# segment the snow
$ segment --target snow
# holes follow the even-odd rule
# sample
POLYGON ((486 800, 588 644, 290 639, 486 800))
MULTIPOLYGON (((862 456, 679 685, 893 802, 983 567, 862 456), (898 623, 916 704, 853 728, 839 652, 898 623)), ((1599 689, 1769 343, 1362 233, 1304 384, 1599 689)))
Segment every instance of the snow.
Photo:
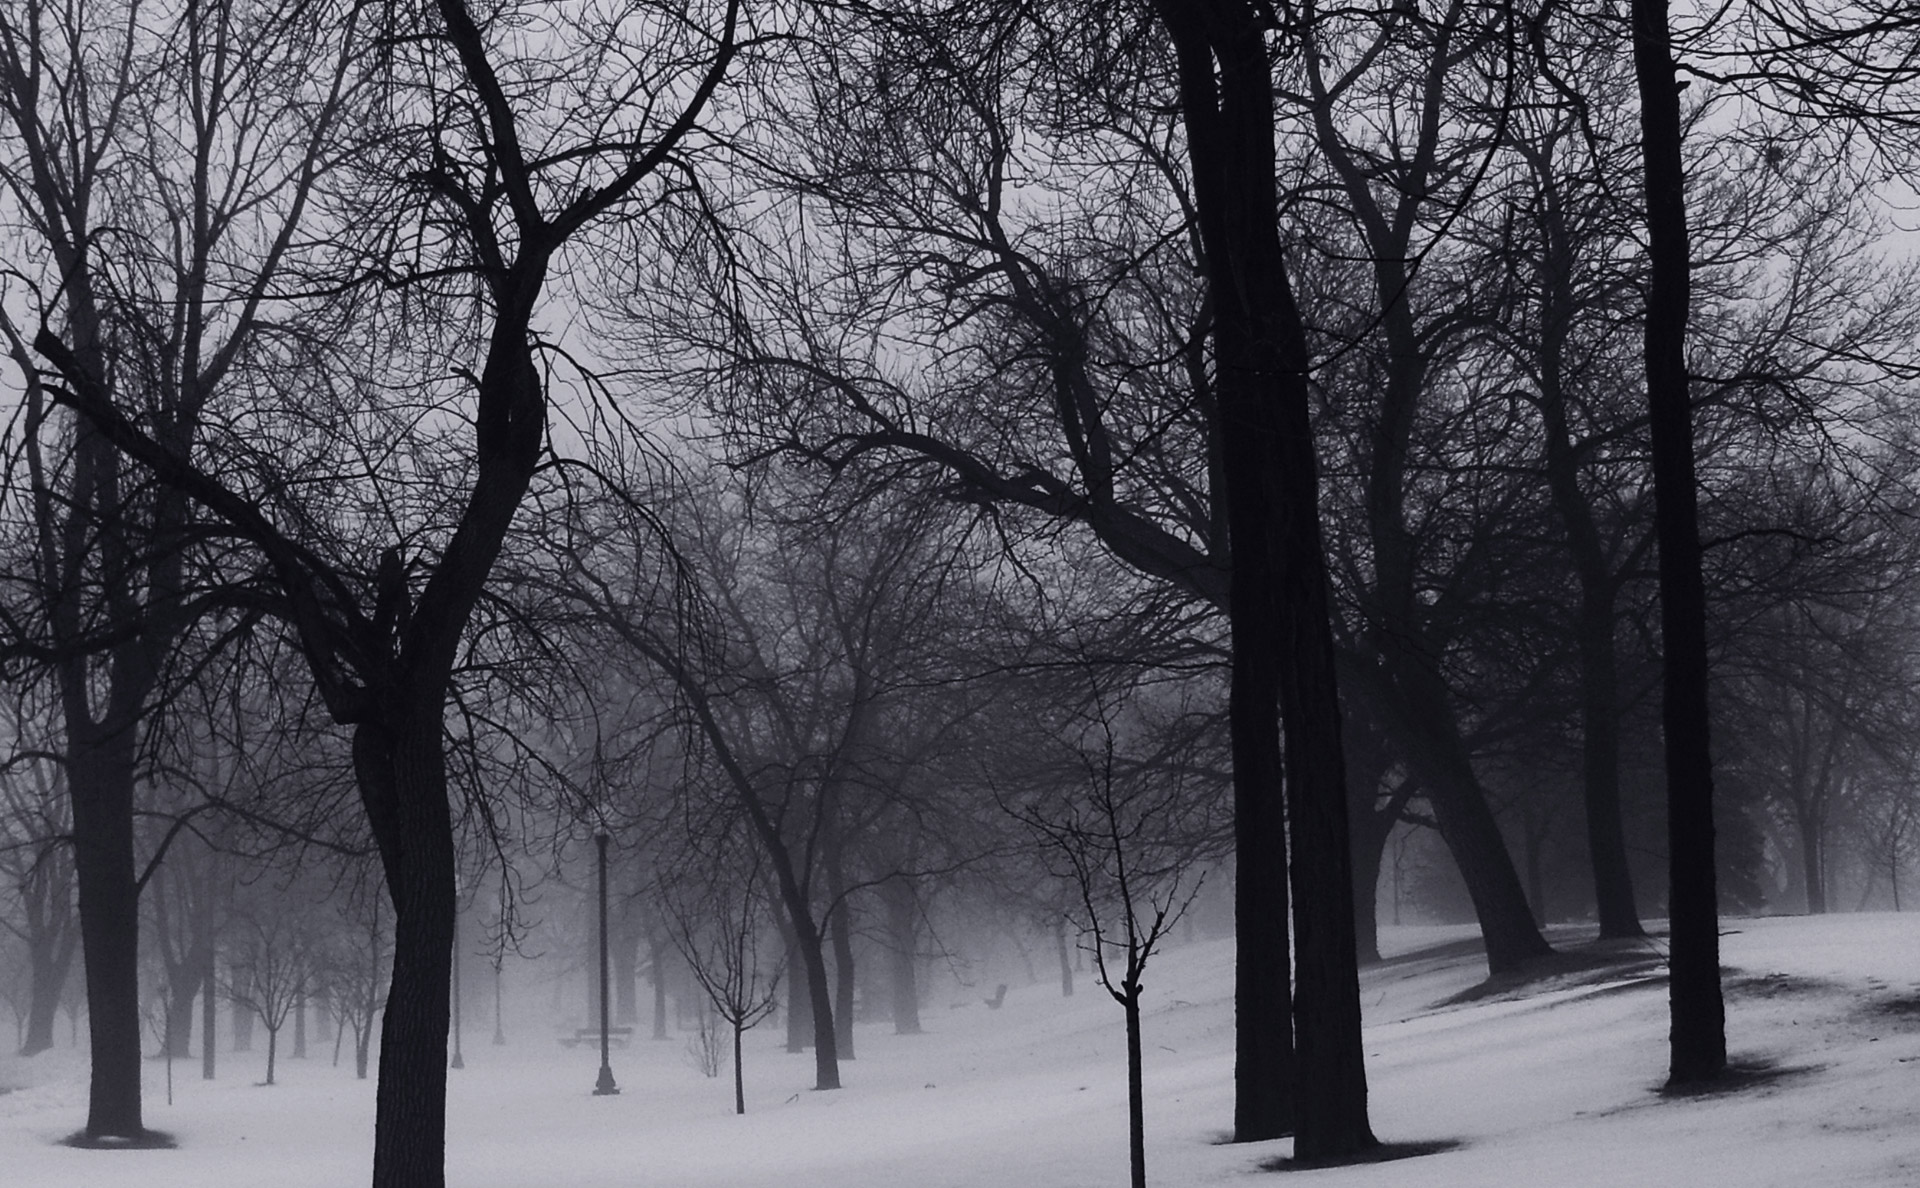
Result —
MULTIPOLYGON (((1685 1098, 1659 1096, 1666 1025, 1658 941, 1609 952, 1606 964, 1466 1001, 1447 1001, 1481 981, 1482 966, 1457 929, 1387 929, 1390 961, 1363 976, 1374 1128, 1389 1142, 1456 1142, 1453 1150, 1390 1162, 1288 1173, 1288 1183, 1338 1186, 1681 1185, 1802 1188, 1920 1183, 1920 916, 1869 915, 1727 921, 1729 1038, 1736 1061, 1771 1064, 1777 1074, 1734 1092, 1685 1098)), ((988 1011, 973 990, 937 995, 923 1014, 929 1033, 899 1038, 885 1024, 861 1025, 840 1092, 811 1092, 812 1057, 785 1054, 773 1028, 748 1035, 748 1115, 732 1115, 730 1079, 707 1079, 692 1068, 678 1039, 613 1052, 620 1096, 591 1096, 598 1054, 530 1031, 501 1048, 470 1032, 465 1069, 450 1073, 448 1180, 465 1188, 724 1186, 728 1188, 940 1188, 1108 1186, 1125 1182, 1124 1056, 1120 1009, 1085 979, 1071 1000, 1050 983, 1012 987, 1001 1010, 988 1011)), ((84 1063, 69 1049, 1 1062, 0 1124, 0 1183, 65 1188, 352 1185, 367 1182, 374 1087, 322 1057, 280 1061, 280 1086, 260 1087, 264 1055, 222 1055, 221 1079, 203 1083, 196 1061, 175 1065, 175 1104, 166 1105, 163 1064, 147 1063, 147 1120, 178 1138, 176 1150, 94 1152, 58 1145, 84 1119, 84 1063)), ((1147 972, 1148 1179, 1162 1185, 1239 1184, 1270 1179, 1260 1165, 1289 1154, 1290 1142, 1221 1144, 1231 1113, 1231 941, 1205 941, 1166 951, 1147 972)))

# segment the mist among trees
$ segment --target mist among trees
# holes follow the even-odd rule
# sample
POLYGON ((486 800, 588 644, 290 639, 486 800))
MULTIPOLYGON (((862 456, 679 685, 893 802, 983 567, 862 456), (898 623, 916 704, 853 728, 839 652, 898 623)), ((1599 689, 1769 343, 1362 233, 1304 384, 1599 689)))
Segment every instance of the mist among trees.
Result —
POLYGON ((1504 989, 1658 955, 1671 1042, 1634 1058, 1674 1091, 1718 1091, 1743 1073, 1719 952, 1726 917, 1906 910, 1919 895, 1920 297, 1910 220, 1920 154, 1920 18, 1901 3, 1381 2, 902 3, 6 0, 0 7, 0 314, 8 405, 0 509, 0 986, 23 1061, 83 1049, 88 1095, 69 1125, 74 1146, 169 1146, 142 1065, 218 1082, 232 1053, 264 1042, 264 1091, 325 1062, 377 1083, 369 1145, 375 1188, 444 1184, 450 1078, 517 1044, 601 1056, 603 1097, 625 1052, 680 1052, 745 1116, 754 1066, 804 1053, 804 1093, 857 1085, 869 1036, 916 1037, 1020 995, 1106 994, 1125 1053, 1131 1182, 1152 1178, 1142 989, 1192 945, 1232 936, 1230 1106, 1209 1124, 1238 1144, 1290 1137, 1297 1165, 1343 1164, 1399 1149, 1371 1115, 1361 982, 1413 926, 1471 925, 1487 986, 1504 989))

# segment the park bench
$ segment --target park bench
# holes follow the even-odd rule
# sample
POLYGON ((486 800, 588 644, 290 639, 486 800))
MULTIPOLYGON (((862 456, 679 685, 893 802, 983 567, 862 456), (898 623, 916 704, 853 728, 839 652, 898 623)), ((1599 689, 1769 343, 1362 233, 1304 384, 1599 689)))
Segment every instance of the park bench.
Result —
MULTIPOLYGON (((563 1035, 557 1037, 560 1044, 569 1048, 583 1044, 597 1044, 600 1034, 600 1028, 596 1026, 578 1028, 571 1036, 563 1035)), ((608 1042, 611 1046, 625 1048, 630 1041, 633 1031, 632 1026, 612 1026, 607 1029, 608 1042)))

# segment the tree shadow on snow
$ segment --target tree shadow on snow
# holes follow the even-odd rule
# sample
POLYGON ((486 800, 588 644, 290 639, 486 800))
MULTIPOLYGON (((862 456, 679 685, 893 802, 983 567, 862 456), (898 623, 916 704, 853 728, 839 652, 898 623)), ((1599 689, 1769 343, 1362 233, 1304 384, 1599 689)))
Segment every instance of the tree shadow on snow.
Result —
POLYGON ((67 1136, 59 1141, 61 1145, 87 1150, 148 1150, 173 1149, 178 1146, 173 1136, 167 1132, 149 1129, 134 1137, 102 1135, 94 1137, 83 1130, 67 1136))
POLYGON ((1737 1062, 1730 1061, 1721 1074, 1711 1080, 1664 1084, 1655 1091, 1660 1097, 1684 1099, 1725 1095, 1768 1086, 1810 1075, 1821 1070, 1821 1065, 1780 1065, 1765 1059, 1749 1059, 1737 1062))
POLYGON ((1461 1148, 1463 1144, 1458 1140, 1430 1140, 1410 1142, 1383 1142, 1355 1155, 1326 1159, 1298 1160, 1291 1157, 1280 1157, 1264 1161, 1258 1165, 1261 1170, 1275 1172, 1305 1171, 1347 1166, 1382 1163, 1443 1153, 1461 1148))

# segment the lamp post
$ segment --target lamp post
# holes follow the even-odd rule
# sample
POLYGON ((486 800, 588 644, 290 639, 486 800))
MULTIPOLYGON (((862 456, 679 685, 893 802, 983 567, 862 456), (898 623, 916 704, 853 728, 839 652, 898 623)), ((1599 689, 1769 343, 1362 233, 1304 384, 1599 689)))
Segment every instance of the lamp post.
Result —
POLYGON ((594 1095, 613 1095, 619 1093, 610 1068, 609 1019, 608 927, 607 834, 601 833, 596 836, 598 853, 599 903, 599 1018, 601 1062, 598 1078, 593 1091, 594 1095))

